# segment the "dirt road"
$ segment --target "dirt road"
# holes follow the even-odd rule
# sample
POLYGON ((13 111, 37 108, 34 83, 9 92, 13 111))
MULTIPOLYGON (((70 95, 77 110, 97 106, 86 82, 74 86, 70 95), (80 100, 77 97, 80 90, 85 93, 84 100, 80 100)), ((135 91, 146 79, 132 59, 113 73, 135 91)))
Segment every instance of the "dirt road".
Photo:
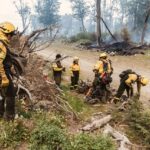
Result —
MULTIPOLYGON (((66 70, 71 65, 72 61, 72 57, 77 56, 80 58, 81 72, 81 78, 86 80, 87 79, 93 80, 93 77, 94 75, 92 71, 94 65, 97 60, 98 60, 99 52, 89 51, 85 50, 81 50, 74 48, 74 46, 69 45, 65 45, 58 43, 56 43, 51 46, 51 47, 37 53, 39 54, 45 58, 45 59, 54 60, 55 58, 56 53, 61 53, 62 55, 66 55, 73 56, 64 60, 63 61, 64 66, 66 66, 66 70)), ((112 60, 112 61, 114 69, 113 80, 112 86, 116 88, 118 88, 119 80, 119 76, 118 76, 123 70, 130 69, 134 70, 137 73, 150 79, 150 56, 136 55, 138 56, 113 56, 109 58, 112 60)), ((150 107, 150 94, 149 96, 150 90, 150 82, 148 86, 142 87, 141 94, 142 92, 141 100, 142 100, 144 105, 148 107, 150 107)), ((65 77, 69 79, 69 74, 65 77)))

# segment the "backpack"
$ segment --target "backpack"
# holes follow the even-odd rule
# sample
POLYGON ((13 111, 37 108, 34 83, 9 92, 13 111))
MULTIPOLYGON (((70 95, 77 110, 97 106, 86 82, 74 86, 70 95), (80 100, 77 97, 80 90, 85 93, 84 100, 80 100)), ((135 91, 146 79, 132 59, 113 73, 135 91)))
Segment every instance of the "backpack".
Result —
POLYGON ((121 71, 121 75, 120 73, 119 76, 121 79, 125 77, 126 75, 131 74, 135 74, 135 72, 134 72, 130 69, 128 69, 126 70, 122 72, 121 71))
POLYGON ((24 72, 25 74, 25 67, 27 63, 27 60, 24 56, 16 54, 9 50, 11 49, 3 42, 5 41, 0 40, 1 43, 3 43, 7 50, 6 57, 4 61, 3 60, 4 67, 6 70, 8 66, 9 69, 13 64, 14 66, 14 67, 16 74, 15 72, 15 76, 17 76, 17 77, 23 74, 24 72))
POLYGON ((113 73, 113 69, 111 60, 106 61, 108 62, 103 61, 103 68, 106 73, 108 70, 108 66, 110 63, 111 71, 111 75, 113 73))

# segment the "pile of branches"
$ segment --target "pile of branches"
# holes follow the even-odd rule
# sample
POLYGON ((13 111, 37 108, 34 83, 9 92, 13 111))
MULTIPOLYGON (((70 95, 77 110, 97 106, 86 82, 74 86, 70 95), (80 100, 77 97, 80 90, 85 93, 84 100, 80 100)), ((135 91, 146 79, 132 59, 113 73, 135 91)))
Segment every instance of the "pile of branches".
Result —
POLYGON ((100 48, 108 53, 113 53, 117 55, 129 55, 142 54, 144 55, 145 54, 145 50, 149 48, 149 46, 147 45, 135 45, 135 44, 124 41, 120 42, 116 42, 112 44, 108 44, 108 45, 106 44, 102 47, 100 48))
POLYGON ((145 54, 145 50, 149 49, 150 47, 150 45, 137 45, 126 41, 122 41, 120 42, 116 42, 112 44, 103 43, 102 42, 100 46, 98 46, 95 44, 84 43, 80 43, 77 47, 82 49, 91 50, 95 50, 100 51, 100 50, 104 51, 113 55, 131 55, 140 54, 144 55, 145 54))
MULTIPOLYGON (((77 116, 74 112, 69 104, 64 100, 62 90, 59 89, 51 79, 48 79, 48 73, 45 78, 45 75, 43 71, 47 62, 36 54, 35 52, 49 46, 56 36, 56 34, 54 35, 53 39, 49 40, 49 42, 44 42, 39 46, 40 41, 39 40, 39 36, 45 31, 47 31, 46 27, 45 29, 42 29, 34 31, 29 35, 24 35, 24 33, 19 33, 15 36, 11 42, 11 46, 12 46, 11 50, 15 55, 19 61, 21 65, 21 66, 18 71, 23 70, 17 77, 17 86, 24 90, 28 96, 31 100, 32 101, 33 109, 43 109, 49 111, 56 111, 63 112, 66 114, 75 118, 77 118, 77 116), (22 63, 22 58, 26 60, 26 64, 22 63)), ((55 32, 57 33, 58 31, 55 32)), ((50 64, 49 67, 50 69, 50 64)))

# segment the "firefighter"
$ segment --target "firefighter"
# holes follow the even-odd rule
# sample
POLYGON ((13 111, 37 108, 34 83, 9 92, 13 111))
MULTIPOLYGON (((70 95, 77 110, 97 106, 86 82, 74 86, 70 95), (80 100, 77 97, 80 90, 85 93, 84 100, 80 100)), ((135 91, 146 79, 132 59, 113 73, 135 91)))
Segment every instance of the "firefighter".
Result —
POLYGON ((79 77, 80 71, 79 58, 78 57, 74 57, 73 62, 74 63, 70 66, 71 78, 71 85, 70 89, 76 89, 78 86, 79 77))
POLYGON ((123 94, 126 89, 127 95, 128 98, 132 97, 134 93, 133 88, 133 84, 136 83, 137 83, 137 93, 140 98, 141 85, 142 86, 146 86, 148 83, 149 82, 148 79, 137 74, 131 70, 129 69, 130 70, 123 71, 120 75, 120 84, 116 94, 115 97, 116 100, 119 100, 123 94))
POLYGON ((93 71, 95 72, 96 70, 96 74, 97 72, 100 76, 101 77, 102 77, 104 73, 110 74, 110 76, 113 72, 112 64, 111 63, 111 59, 110 61, 107 57, 107 54, 105 53, 101 53, 99 57, 99 62, 98 60, 94 67, 93 71))
POLYGON ((3 118, 3 117, 7 120, 13 120, 15 116, 15 92, 14 85, 12 81, 11 76, 12 61, 10 56, 9 43, 12 38, 12 37, 15 33, 15 27, 12 23, 8 22, 4 22, 0 24, 0 68, 1 86, 1 95, 2 97, 0 99, 0 117, 3 118))
POLYGON ((97 96, 95 97, 100 97, 100 99, 105 99, 105 101, 108 99, 111 93, 110 90, 110 84, 112 81, 111 74, 112 76, 113 70, 112 65, 110 60, 107 58, 107 54, 105 53, 101 53, 99 57, 99 62, 98 60, 94 67, 93 72, 95 73, 95 77, 94 79, 92 88, 89 90, 86 96, 87 97, 89 97, 89 95, 96 95, 93 97, 97 96))
POLYGON ((95 87, 101 80, 101 82, 104 86, 108 86, 111 81, 112 83, 112 79, 111 76, 113 72, 113 70, 111 62, 107 57, 107 54, 105 53, 101 53, 99 57, 99 61, 95 64, 93 71, 95 72, 95 78, 93 83, 95 87))
POLYGON ((62 58, 60 54, 57 54, 55 60, 55 61, 52 65, 53 71, 53 75, 56 85, 58 85, 60 87, 61 82, 62 78, 62 72, 65 71, 65 67, 62 66, 61 62, 61 58, 62 58))

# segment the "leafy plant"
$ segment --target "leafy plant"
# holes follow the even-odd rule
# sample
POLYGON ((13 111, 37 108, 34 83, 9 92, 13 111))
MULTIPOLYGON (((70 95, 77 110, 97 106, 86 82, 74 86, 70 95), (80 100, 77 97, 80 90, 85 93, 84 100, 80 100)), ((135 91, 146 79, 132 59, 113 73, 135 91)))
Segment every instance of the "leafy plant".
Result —
POLYGON ((21 141, 25 141, 29 138, 29 134, 28 130, 24 125, 22 121, 23 120, 17 120, 13 122, 0 122, 0 128, 1 132, 0 137, 0 149, 6 148, 9 147, 14 147, 20 144, 21 141))
POLYGON ((73 150, 115 150, 115 146, 112 141, 109 137, 99 136, 94 136, 87 134, 80 134, 76 136, 73 143, 73 150))
POLYGON ((95 42, 96 40, 96 34, 94 33, 84 32, 80 32, 82 33, 79 33, 76 35, 70 37, 70 42, 75 42, 79 41, 86 42, 95 42))
POLYGON ((56 125, 55 124, 54 122, 46 121, 47 120, 38 123, 36 127, 31 134, 30 143, 30 149, 33 150, 56 150, 54 149, 63 150, 71 150, 71 144, 68 138, 63 129, 62 129, 56 125))
POLYGON ((133 100, 131 103, 130 107, 128 111, 129 111, 127 118, 127 122, 129 123, 131 129, 133 130, 134 134, 142 140, 143 144, 150 146, 150 127, 149 129, 150 121, 150 112, 144 112, 142 106, 141 102, 137 100, 133 100))

